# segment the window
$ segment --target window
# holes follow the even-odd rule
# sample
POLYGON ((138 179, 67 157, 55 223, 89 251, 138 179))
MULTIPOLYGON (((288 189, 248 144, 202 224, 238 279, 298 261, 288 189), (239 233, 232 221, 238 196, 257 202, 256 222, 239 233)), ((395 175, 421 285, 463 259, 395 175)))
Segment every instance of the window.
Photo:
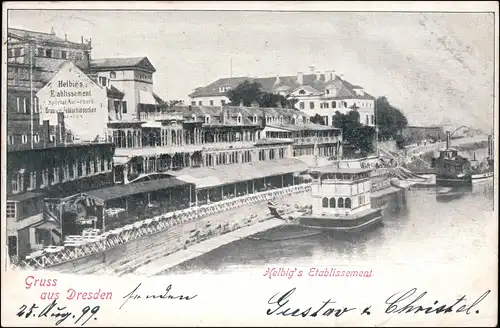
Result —
POLYGON ((112 71, 111 73, 110 71, 110 78, 112 79, 116 78, 116 72, 112 71))
POLYGON ((37 49, 38 55, 39 57, 43 57, 44 55, 44 50, 43 48, 39 48, 37 49))
POLYGON ((329 202, 328 198, 326 197, 325 196, 322 200, 322 207, 324 208, 328 208, 329 202))
POLYGON ((83 57, 82 53, 78 52, 76 52, 75 55, 75 60, 78 61, 79 61, 83 59, 83 57))
POLYGON ((8 135, 8 143, 9 145, 13 145, 15 142, 15 136, 13 135, 8 135))
POLYGON ((55 135, 50 135, 49 140, 52 144, 53 143, 55 142, 55 135))
POLYGON ((237 118, 238 125, 239 124, 243 123, 242 122, 242 117, 240 113, 237 118))
POLYGON ((42 172, 42 178, 41 187, 47 187, 49 183, 49 170, 47 169, 43 169, 42 172))
POLYGON ((25 144, 28 142, 28 136, 24 134, 22 136, 22 143, 25 144))
POLYGON ((191 105, 195 106, 196 105, 196 101, 192 101, 191 104, 191 105))
POLYGON ((16 217, 16 202, 11 201, 7 201, 6 206, 6 217, 11 219, 15 219, 16 217))
POLYGON ((221 105, 224 106, 226 105, 226 101, 225 100, 221 100, 221 105))
POLYGON ((33 105, 34 113, 39 113, 39 103, 38 98, 34 97, 33 100, 33 105))
POLYGON ((304 95, 302 94, 306 94, 306 93, 302 88, 299 92, 299 94, 304 95))
POLYGON ((212 100, 210 100, 210 106, 213 106, 214 105, 214 101, 212 100))
POLYGON ((29 188, 32 189, 36 189, 37 186, 36 181, 37 175, 36 177, 36 172, 34 171, 32 172, 30 172, 30 184, 29 188))
POLYGON ((19 188, 18 181, 16 180, 12 180, 11 183, 11 188, 13 193, 17 193, 19 192, 19 188))
POLYGON ((60 168, 58 167, 54 167, 53 170, 53 184, 56 184, 60 182, 60 168))
POLYGON ((63 59, 67 59, 67 52, 65 51, 61 51, 61 58, 63 59))
POLYGON ((329 108, 329 103, 325 102, 327 103, 324 103, 324 108, 329 108))
POLYGON ((23 98, 23 113, 27 113, 27 99, 25 98, 23 98))
POLYGON ((345 201, 345 208, 351 208, 351 200, 350 198, 346 198, 345 201))
POLYGON ((45 54, 45 55, 47 58, 51 58, 52 56, 52 50, 50 49, 46 49, 45 54))
POLYGON ((211 116, 207 115, 205 117, 205 122, 206 124, 210 124, 210 117, 211 116))
POLYGON ((16 97, 17 112, 20 112, 20 97, 16 97))
POLYGON ((310 102, 309 105, 310 105, 310 109, 314 109, 315 108, 314 103, 315 102, 310 102))
POLYGON ((366 125, 370 124, 369 123, 369 117, 367 114, 365 118, 366 118, 366 125))
POLYGON ((100 76, 99 79, 99 84, 103 86, 107 86, 107 78, 105 77, 100 76))
POLYGON ((305 106, 304 102, 300 102, 299 104, 299 108, 302 110, 305 109, 305 106))
POLYGON ((199 101, 198 104, 200 106, 202 106, 202 101, 199 101))
POLYGON ((371 115, 371 123, 373 126, 374 122, 374 115, 371 115))
POLYGON ((331 197, 329 202, 330 208, 335 208, 336 206, 336 199, 333 197, 331 197))
POLYGON ((330 90, 328 89, 326 89, 326 94, 330 94, 330 90))
POLYGON ((344 199, 340 197, 338 200, 338 208, 343 208, 344 206, 344 199))
POLYGON ((34 143, 38 143, 40 142, 40 138, 38 134, 34 134, 36 135, 33 135, 33 141, 34 143))
POLYGON ((128 102, 124 101, 122 103, 122 113, 125 114, 127 113, 127 103, 128 102))

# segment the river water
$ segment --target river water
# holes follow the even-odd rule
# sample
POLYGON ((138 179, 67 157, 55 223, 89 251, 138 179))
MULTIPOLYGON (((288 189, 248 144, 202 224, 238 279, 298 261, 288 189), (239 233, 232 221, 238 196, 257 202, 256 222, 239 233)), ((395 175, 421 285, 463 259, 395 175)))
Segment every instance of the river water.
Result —
POLYGON ((273 266, 282 266, 335 265, 351 265, 371 263, 412 264, 437 263, 442 264, 478 258, 482 255, 494 254, 498 246, 491 235, 497 231, 497 219, 494 214, 494 203, 493 180, 474 185, 472 189, 456 189, 442 197, 437 195, 437 188, 405 190, 403 197, 394 196, 388 199, 391 210, 384 215, 384 225, 362 234, 343 236, 316 235, 294 239, 284 240, 280 237, 297 235, 297 231, 304 228, 290 226, 277 228, 260 234, 275 241, 248 238, 237 241, 219 248, 164 272, 181 274, 196 271, 223 272, 273 266))

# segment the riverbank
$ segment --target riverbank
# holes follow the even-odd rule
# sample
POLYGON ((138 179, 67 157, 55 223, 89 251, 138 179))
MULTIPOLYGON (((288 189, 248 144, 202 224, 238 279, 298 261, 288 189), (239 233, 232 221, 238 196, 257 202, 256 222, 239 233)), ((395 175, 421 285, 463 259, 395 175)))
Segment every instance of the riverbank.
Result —
POLYGON ((143 276, 150 276, 157 275, 167 270, 185 262, 207 253, 213 250, 225 245, 263 231, 283 225, 284 221, 275 218, 271 218, 266 220, 225 234, 210 238, 210 239, 196 244, 184 250, 181 250, 158 260, 140 267, 136 270, 131 273, 133 274, 143 276))

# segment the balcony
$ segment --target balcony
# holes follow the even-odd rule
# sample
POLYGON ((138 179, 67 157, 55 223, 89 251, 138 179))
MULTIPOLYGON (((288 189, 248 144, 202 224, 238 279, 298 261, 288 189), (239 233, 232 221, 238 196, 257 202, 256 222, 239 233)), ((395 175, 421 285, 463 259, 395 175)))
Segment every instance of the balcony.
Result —
POLYGON ((313 137, 295 138, 294 141, 296 145, 309 145, 313 144, 316 142, 318 143, 316 144, 332 143, 336 143, 339 139, 338 137, 334 136, 330 137, 313 137))
POLYGON ((145 121, 150 121, 171 120, 184 120, 184 118, 181 114, 174 112, 167 113, 157 112, 140 112, 140 120, 145 121))
POLYGON ((158 156, 164 154, 168 154, 173 155, 177 153, 192 153, 198 151, 211 151, 226 150, 249 149, 253 149, 254 143, 253 141, 238 141, 234 142, 223 142, 199 144, 176 145, 154 146, 146 146, 134 148, 115 148, 115 156, 158 156))

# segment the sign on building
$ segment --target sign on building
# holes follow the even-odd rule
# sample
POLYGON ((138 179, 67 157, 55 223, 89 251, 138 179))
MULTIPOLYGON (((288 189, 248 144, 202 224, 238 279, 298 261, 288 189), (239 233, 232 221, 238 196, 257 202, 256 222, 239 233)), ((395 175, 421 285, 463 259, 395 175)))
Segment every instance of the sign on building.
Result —
POLYGON ((92 141, 96 139, 104 139, 108 120, 107 97, 106 89, 97 84, 71 62, 65 62, 47 85, 44 86, 37 94, 40 106, 40 124, 45 120, 49 120, 49 124, 53 125, 57 124, 57 113, 64 113, 66 130, 71 132, 78 139, 85 141, 92 141))

